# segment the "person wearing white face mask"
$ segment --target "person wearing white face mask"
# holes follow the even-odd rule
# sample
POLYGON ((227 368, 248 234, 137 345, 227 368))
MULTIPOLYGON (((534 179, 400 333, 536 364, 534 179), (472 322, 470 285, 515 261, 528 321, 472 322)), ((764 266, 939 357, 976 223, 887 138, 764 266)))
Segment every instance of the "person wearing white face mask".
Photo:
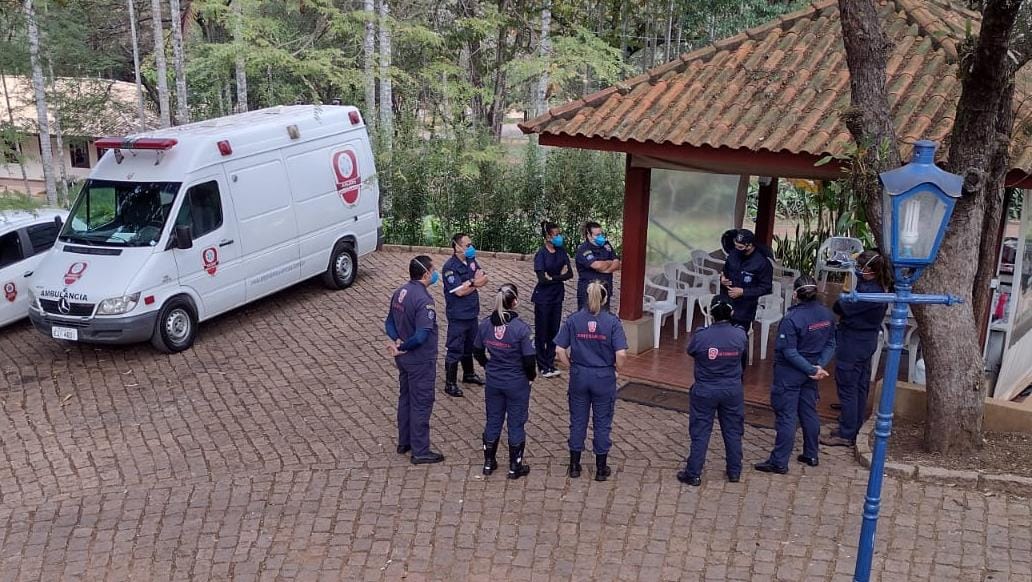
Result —
POLYGON ((576 255, 576 267, 578 274, 577 299, 577 310, 583 309, 587 301, 587 291, 590 283, 597 280, 603 284, 606 294, 603 310, 608 311, 613 289, 613 273, 621 270, 621 262, 607 238, 603 232, 601 225, 596 222, 587 222, 584 226, 583 232, 585 241, 578 247, 576 255))

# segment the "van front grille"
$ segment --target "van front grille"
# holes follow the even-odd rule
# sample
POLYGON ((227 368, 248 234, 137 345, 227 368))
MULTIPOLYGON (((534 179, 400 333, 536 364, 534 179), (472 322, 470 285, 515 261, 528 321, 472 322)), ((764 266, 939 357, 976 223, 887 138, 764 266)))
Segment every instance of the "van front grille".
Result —
POLYGON ((88 317, 93 315, 95 304, 87 303, 68 303, 68 312, 63 312, 60 308, 60 301, 56 300, 52 300, 40 299, 41 308, 47 313, 61 316, 80 317, 88 317))

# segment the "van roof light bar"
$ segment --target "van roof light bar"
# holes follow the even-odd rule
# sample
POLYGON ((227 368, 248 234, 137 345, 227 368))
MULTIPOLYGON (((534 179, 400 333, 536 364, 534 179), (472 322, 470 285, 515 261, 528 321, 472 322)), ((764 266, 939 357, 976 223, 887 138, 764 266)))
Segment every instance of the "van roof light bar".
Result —
POLYGON ((111 137, 97 139, 94 146, 106 149, 148 150, 166 151, 177 145, 178 141, 173 138, 133 138, 127 137, 123 138, 111 137))

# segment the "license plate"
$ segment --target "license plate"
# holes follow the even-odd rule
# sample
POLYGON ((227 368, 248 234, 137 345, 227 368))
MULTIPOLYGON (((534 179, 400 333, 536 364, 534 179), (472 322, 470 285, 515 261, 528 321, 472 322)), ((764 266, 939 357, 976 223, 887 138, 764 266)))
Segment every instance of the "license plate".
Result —
POLYGON ((52 338, 73 341, 78 341, 78 330, 74 328, 67 328, 54 326, 52 329, 52 338))

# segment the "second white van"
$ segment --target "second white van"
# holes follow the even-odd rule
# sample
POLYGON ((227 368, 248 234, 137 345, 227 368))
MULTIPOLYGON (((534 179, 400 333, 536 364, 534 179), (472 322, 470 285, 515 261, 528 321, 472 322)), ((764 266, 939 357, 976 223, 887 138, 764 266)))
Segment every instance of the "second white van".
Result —
POLYGON ((164 352, 184 351, 194 343, 198 323, 317 275, 332 289, 350 287, 358 271, 358 260, 383 244, 374 161, 365 126, 356 107, 294 106, 259 110, 134 136, 99 140, 96 145, 107 150, 80 192, 54 248, 37 267, 30 291, 30 319, 40 332, 60 340, 115 344, 148 341, 164 352))

